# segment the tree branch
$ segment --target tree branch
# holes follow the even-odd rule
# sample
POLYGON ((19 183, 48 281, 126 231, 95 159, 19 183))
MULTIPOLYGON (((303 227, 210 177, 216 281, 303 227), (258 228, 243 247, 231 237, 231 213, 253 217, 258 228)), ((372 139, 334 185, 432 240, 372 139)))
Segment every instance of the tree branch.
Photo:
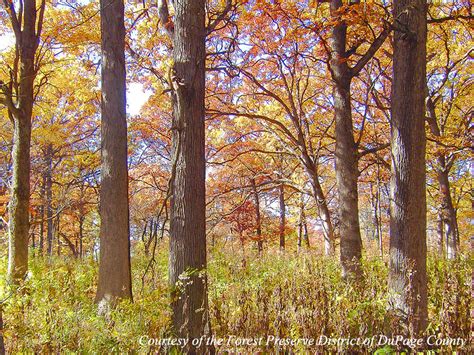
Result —
POLYGON ((4 6, 6 10, 9 15, 13 30, 15 34, 17 41, 20 40, 21 36, 21 25, 17 16, 13 2, 14 1, 8 0, 3 0, 4 6))
POLYGON ((226 0, 226 4, 225 7, 219 15, 208 25, 206 29, 206 33, 207 35, 214 31, 215 29, 219 24, 225 17, 228 14, 232 7, 232 0, 226 0))
POLYGON ((389 147, 391 145, 388 143, 386 143, 379 146, 372 148, 367 148, 357 154, 359 159, 364 156, 370 154, 375 153, 379 151, 389 147))
POLYGON ((157 6, 158 10, 159 19, 163 26, 163 27, 170 38, 172 38, 174 33, 174 26, 170 18, 169 13, 168 3, 167 0, 158 0, 157 6))
POLYGON ((15 117, 17 117, 19 113, 18 109, 15 105, 13 101, 12 94, 9 88, 9 86, 0 81, 0 93, 3 94, 3 97, 0 97, 0 104, 2 104, 7 107, 7 108, 11 114, 15 117))
POLYGON ((359 60, 350 70, 353 77, 358 75, 370 59, 374 56, 377 51, 382 45, 392 30, 392 26, 386 25, 385 24, 385 28, 370 46, 366 52, 359 60))
POLYGON ((429 24, 436 23, 443 23, 449 21, 461 19, 467 20, 471 20, 474 19, 474 16, 472 15, 451 15, 453 16, 448 16, 440 18, 431 18, 427 20, 428 25, 429 24))

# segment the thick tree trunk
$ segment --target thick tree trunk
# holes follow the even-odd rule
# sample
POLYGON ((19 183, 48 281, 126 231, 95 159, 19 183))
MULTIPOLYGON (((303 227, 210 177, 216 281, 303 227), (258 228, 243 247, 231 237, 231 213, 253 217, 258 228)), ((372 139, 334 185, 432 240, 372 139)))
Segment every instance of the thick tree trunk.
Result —
POLYGON ((258 192, 256 185, 255 179, 252 178, 251 181, 252 190, 254 197, 255 205, 256 227, 257 243, 257 247, 259 255, 261 255, 263 251, 263 241, 261 223, 260 202, 260 200, 258 192))
POLYGON ((285 239, 286 217, 286 208, 285 203, 284 186, 282 183, 279 187, 279 194, 280 216, 279 234, 280 240, 280 250, 284 251, 285 247, 285 239))
MULTIPOLYGON (((9 10, 13 25, 16 38, 16 44, 19 51, 20 71, 19 76, 20 80, 16 106, 9 108, 14 121, 13 152, 12 150, 13 168, 11 191, 11 196, 9 206, 9 251, 8 276, 15 284, 24 277, 28 268, 29 211, 30 183, 30 156, 31 134, 31 122, 34 99, 34 82, 37 71, 35 67, 35 53, 38 46, 40 33, 37 29, 37 10, 35 0, 23 0, 23 12, 19 18, 23 18, 23 29, 16 14, 9 10)), ((8 99, 13 101, 13 96, 8 99)), ((38 23, 42 22, 41 18, 38 23)))
MULTIPOLYGON (((337 25, 332 28, 331 41, 331 72, 334 83, 333 91, 335 114, 335 128, 336 146, 335 150, 336 170, 336 182, 338 190, 338 195, 340 230, 340 255, 343 272, 343 276, 361 276, 360 264, 362 255, 362 246, 359 222, 358 193, 358 166, 357 147, 354 141, 350 89, 352 76, 347 63, 346 44, 347 25, 341 20, 337 25)), ((337 18, 337 12, 342 6, 342 0, 332 0, 330 6, 332 16, 337 18)))
POLYGON ((101 78, 102 82, 101 129, 101 169, 100 214, 101 221, 100 234, 100 254, 98 287, 95 301, 99 303, 99 312, 107 312, 109 305, 113 305, 117 299, 132 298, 129 227, 128 183, 127 148, 126 96, 125 47, 124 9, 123 0, 100 0, 102 67, 101 78))
POLYGON ((9 204, 9 255, 8 272, 9 276, 13 282, 17 282, 23 278, 27 271, 28 265, 29 213, 30 177, 30 152, 31 130, 31 112, 32 106, 30 106, 28 113, 17 116, 14 122, 13 169, 11 198, 9 204))
MULTIPOLYGON (((173 42, 173 54, 174 64, 172 76, 173 86, 173 122, 172 127, 173 155, 172 188, 170 230, 170 260, 169 269, 170 283, 173 288, 172 301, 172 321, 175 334, 182 337, 196 338, 210 333, 208 313, 206 263, 206 242, 205 193, 205 46, 205 0, 182 0, 174 2, 175 8, 173 42)), ((190 345, 183 352, 197 352, 195 348, 190 345)))
POLYGON ((426 188, 425 154, 426 140, 424 123, 425 117, 426 75, 426 43, 427 27, 426 23, 427 5, 425 0, 394 0, 394 16, 397 20, 397 29, 394 35, 393 71, 391 121, 391 144, 392 164, 390 234, 390 267, 389 288, 391 295, 390 306, 399 312, 401 318, 408 326, 408 333, 417 337, 425 330, 427 322, 427 286, 426 263, 426 188))

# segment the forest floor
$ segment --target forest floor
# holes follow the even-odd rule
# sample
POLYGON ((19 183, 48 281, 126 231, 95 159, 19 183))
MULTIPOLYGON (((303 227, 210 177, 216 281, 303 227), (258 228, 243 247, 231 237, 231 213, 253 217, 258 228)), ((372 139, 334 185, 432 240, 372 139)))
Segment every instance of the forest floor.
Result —
MULTIPOLYGON (((223 343, 216 349, 245 352, 285 350, 300 351, 331 351, 350 350, 358 352, 371 352, 388 353, 394 348, 380 341, 382 334, 388 338, 403 333, 403 325, 387 311, 388 294, 387 289, 388 267, 379 257, 368 257, 364 262, 364 281, 350 284, 342 279, 338 260, 317 255, 311 251, 299 253, 267 250, 261 258, 250 247, 245 257, 238 251, 225 251, 220 247, 211 248, 209 258, 209 300, 212 329, 216 339, 223 339, 223 343), (370 343, 352 345, 331 343, 331 339, 341 338, 376 339, 370 343), (303 339, 293 346, 285 345, 284 340, 303 339), (316 344, 309 346, 304 339, 316 339, 316 344), (279 344, 277 338, 283 339, 279 344)), ((69 258, 31 258, 29 276, 21 291, 7 300, 4 305, 4 335, 7 353, 30 352, 55 352, 74 351, 108 353, 113 351, 146 353, 150 351, 169 350, 157 344, 159 339, 168 339, 170 313, 167 280, 167 246, 163 243, 158 246, 154 265, 144 274, 150 259, 138 250, 132 257, 134 302, 123 302, 106 318, 98 316, 94 299, 97 282, 97 263, 91 258, 80 260, 69 258)), ((429 294, 429 320, 428 333, 439 339, 463 338, 466 344, 458 350, 468 353, 472 350, 470 309, 471 305, 471 277, 473 257, 464 255, 454 261, 447 261, 430 254, 428 262, 429 294)), ((445 351, 453 351, 455 346, 430 347, 445 351)), ((6 260, 2 260, 0 274, 5 275, 6 260)))

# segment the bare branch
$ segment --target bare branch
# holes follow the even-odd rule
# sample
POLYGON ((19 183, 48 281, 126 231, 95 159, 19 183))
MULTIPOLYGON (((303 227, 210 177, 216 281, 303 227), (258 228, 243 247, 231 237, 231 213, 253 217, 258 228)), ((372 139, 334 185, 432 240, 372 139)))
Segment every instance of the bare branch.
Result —
POLYGON ((370 46, 366 52, 359 60, 351 69, 351 76, 357 76, 367 63, 375 54, 382 45, 392 30, 392 26, 386 25, 385 24, 385 28, 370 46))
POLYGON ((460 15, 445 16, 447 17, 437 18, 431 18, 427 20, 428 25, 429 24, 436 23, 443 23, 448 21, 457 20, 461 20, 459 19, 466 20, 470 20, 474 19, 474 16, 472 15, 464 15, 458 14, 460 15))
POLYGON ((3 3, 6 10, 9 15, 13 30, 15 34, 17 41, 20 40, 21 36, 21 25, 18 17, 15 10, 14 6, 13 1, 5 0, 3 0, 3 3))
POLYGON ((379 151, 387 148, 391 145, 388 143, 387 143, 371 148, 367 148, 362 151, 358 153, 358 158, 360 158, 366 155, 378 152, 379 151))
POLYGON ((232 7, 232 0, 227 0, 225 8, 221 11, 219 15, 207 26, 206 33, 209 34, 215 30, 215 29, 219 24, 224 19, 231 9, 232 7))

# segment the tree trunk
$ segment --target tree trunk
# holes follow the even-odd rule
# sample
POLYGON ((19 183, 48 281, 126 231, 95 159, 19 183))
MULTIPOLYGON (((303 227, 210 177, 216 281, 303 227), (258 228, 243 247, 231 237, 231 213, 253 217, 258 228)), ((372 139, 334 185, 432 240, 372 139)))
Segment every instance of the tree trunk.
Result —
POLYGON ((32 232, 31 233, 31 237, 30 237, 32 242, 31 244, 33 255, 34 258, 35 254, 36 242, 35 229, 37 228, 33 228, 32 232))
POLYGON ((297 241, 297 251, 300 252, 302 246, 303 232, 303 219, 304 209, 303 194, 301 194, 301 198, 299 212, 298 230, 297 241))
POLYGON ((55 228, 55 232, 57 243, 57 256, 59 257, 61 254, 61 239, 60 220, 60 213, 57 213, 56 218, 56 222, 54 228, 55 228))
POLYGON ((46 211, 47 238, 47 251, 49 256, 52 256, 53 250, 53 219, 52 196, 52 167, 53 165, 52 146, 53 145, 49 144, 46 151, 45 161, 46 165, 45 170, 45 179, 46 211))
POLYGON ((378 251, 379 249, 379 255, 383 258, 383 238, 381 217, 380 200, 380 190, 379 181, 377 180, 376 184, 370 183, 371 197, 371 203, 373 214, 373 237, 377 243, 378 251))
MULTIPOLYGON (((11 196, 9 204, 9 255, 8 272, 9 276, 13 282, 17 282, 25 277, 28 267, 28 249, 29 225, 29 206, 30 184, 30 152, 31 130, 31 118, 32 102, 29 106, 25 101, 25 106, 28 106, 28 112, 17 116, 14 121, 13 166, 12 185, 11 196)), ((29 96, 32 100, 32 90, 24 84, 21 86, 31 92, 29 96)))
MULTIPOLYGON (((340 253, 343 275, 345 277, 353 276, 360 277, 361 273, 360 265, 362 254, 362 246, 359 222, 358 195, 358 166, 357 147, 354 141, 350 89, 352 76, 347 62, 346 43, 347 26, 343 20, 332 28, 331 41, 331 72, 334 83, 333 91, 335 115, 335 130, 336 146, 335 150, 336 172, 336 182, 338 190, 338 203, 340 227, 340 253)), ((337 12, 342 6, 342 0, 332 0, 330 6, 331 16, 337 17, 337 12)))
POLYGON ((124 5, 123 0, 100 0, 102 67, 101 77, 102 85, 101 124, 101 169, 100 214, 101 223, 100 232, 100 255, 98 287, 95 301, 99 303, 99 312, 107 312, 109 307, 114 305, 117 299, 132 298, 129 227, 128 184, 127 144, 126 99, 125 42, 124 13, 124 5))
MULTIPOLYGON (((14 121, 13 148, 12 154, 13 162, 13 169, 9 210, 9 250, 8 273, 10 279, 15 283, 24 278, 28 268, 29 210, 30 184, 30 156, 31 134, 31 122, 34 99, 34 82, 37 71, 35 64, 35 55, 39 42, 40 30, 42 22, 42 16, 37 20, 36 0, 23 0, 23 13, 17 15, 12 5, 8 11, 16 38, 16 45, 18 52, 20 65, 19 72, 19 91, 16 96, 16 104, 12 104, 14 100, 12 93, 6 100, 10 101, 9 109, 14 121)), ((39 11, 44 11, 44 3, 40 6, 39 11)))
POLYGON ((3 335, 4 333, 3 314, 3 305, 4 304, 0 303, 0 355, 2 355, 6 354, 6 352, 3 335))
POLYGON ((390 306, 399 312, 403 323, 408 324, 408 334, 419 337, 427 326, 427 286, 426 263, 426 183, 425 160, 426 137, 425 132, 426 62, 427 3, 423 0, 394 0, 394 16, 397 20, 397 30, 394 35, 393 72, 391 119, 391 144, 392 164, 390 234, 390 261, 389 290, 391 295, 390 306))
MULTIPOLYGON (((446 254, 449 259, 455 258, 457 254, 457 247, 459 235, 456 211, 453 204, 450 190, 449 173, 454 160, 450 160, 448 164, 445 154, 441 154, 437 159, 436 173, 441 197, 440 210, 440 226, 438 226, 438 230, 445 235, 440 235, 441 248, 443 248, 443 240, 446 240, 446 254)), ((437 137, 442 137, 442 131, 438 122, 434 103, 431 97, 428 97, 426 101, 426 106, 428 113, 427 119, 428 121, 431 133, 437 137)))
POLYGON ((81 214, 79 218, 79 235, 78 233, 79 239, 78 254, 81 259, 83 258, 84 254, 83 248, 84 226, 84 222, 85 218, 83 214, 81 214))
POLYGON ((444 240, 444 228, 442 210, 438 211, 437 229, 438 245, 438 251, 439 255, 443 258, 445 257, 444 240))
POLYGON ((444 156, 440 156, 438 159, 439 166, 437 170, 437 176, 441 198, 441 220, 443 224, 444 239, 446 242, 446 255, 448 259, 452 259, 456 258, 457 254, 459 233, 458 228, 456 211, 453 204, 450 191, 449 172, 446 166, 446 160, 444 156))
POLYGON ((303 220, 303 238, 305 242, 307 248, 309 249, 311 245, 310 244, 309 236, 308 227, 305 214, 304 211, 302 216, 303 220))
POLYGON ((40 221, 39 242, 39 253, 42 257, 43 253, 44 246, 45 214, 45 176, 43 173, 43 177, 40 191, 41 199, 41 206, 39 207, 40 221))
MULTIPOLYGON (((205 0, 182 0, 174 2, 175 8, 173 42, 173 55, 174 63, 172 75, 173 87, 173 117, 172 130, 173 152, 171 211, 170 222, 170 257, 169 270, 170 282, 173 289, 172 300, 172 321, 175 335, 192 339, 210 333, 207 294, 206 255, 205 180, 205 41, 206 34, 205 25, 205 0)), ((182 351, 191 353, 198 351, 190 345, 182 351)))
POLYGON ((285 238, 286 216, 286 210, 285 201, 284 190, 284 186, 282 183, 279 187, 279 194, 280 216, 279 234, 280 238, 280 249, 282 252, 285 248, 285 238))
POLYGON ((262 235, 261 222, 260 205, 260 201, 258 191, 256 185, 255 179, 253 177, 251 180, 251 184, 255 202, 256 227, 257 241, 257 246, 259 255, 261 255, 263 251, 263 242, 262 235))
POLYGON ((304 202, 304 197, 303 193, 301 193, 300 204, 299 220, 298 227, 298 251, 302 250, 301 249, 303 240, 304 240, 306 245, 308 248, 310 247, 308 233, 307 227, 306 218, 304 210, 305 207, 304 202))
POLYGON ((324 239, 324 250, 326 256, 330 256, 334 255, 335 250, 334 241, 335 237, 329 209, 321 186, 319 182, 318 176, 314 168, 306 168, 307 174, 309 175, 311 184, 313 189, 313 195, 316 201, 316 204, 318 211, 319 216, 322 222, 323 233, 324 239))

